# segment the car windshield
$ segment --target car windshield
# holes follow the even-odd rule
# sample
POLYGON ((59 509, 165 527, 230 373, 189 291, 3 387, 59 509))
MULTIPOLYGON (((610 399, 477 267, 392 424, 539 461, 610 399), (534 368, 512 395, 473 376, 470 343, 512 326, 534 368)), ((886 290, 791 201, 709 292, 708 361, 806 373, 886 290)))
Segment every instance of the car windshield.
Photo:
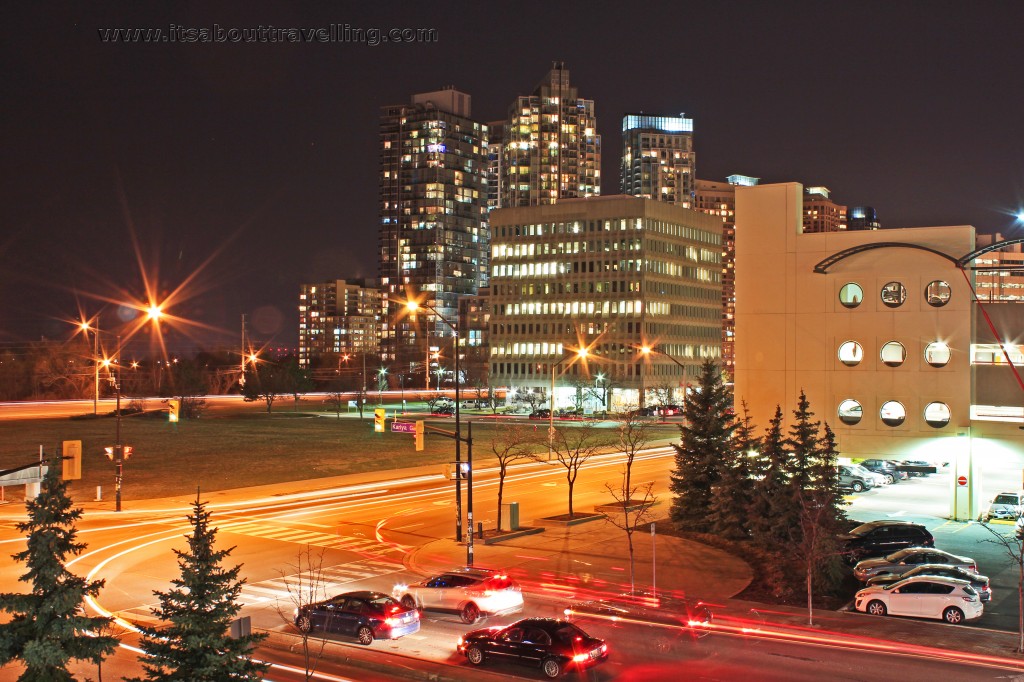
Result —
POLYGON ((876 526, 870 523, 866 523, 862 525, 855 528, 849 532, 852 535, 858 535, 856 536, 864 535, 872 531, 876 526))
POLYGON ((1019 498, 1015 495, 1004 494, 1000 494, 995 497, 993 504, 1017 505, 1019 498))

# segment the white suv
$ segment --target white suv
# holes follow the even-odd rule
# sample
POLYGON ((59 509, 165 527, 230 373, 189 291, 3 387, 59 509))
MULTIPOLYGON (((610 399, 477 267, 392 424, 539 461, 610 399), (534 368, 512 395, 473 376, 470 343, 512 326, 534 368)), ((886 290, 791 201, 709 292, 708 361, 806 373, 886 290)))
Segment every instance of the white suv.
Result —
POLYGON ((875 615, 890 615, 911 616, 939 619, 951 624, 958 624, 981 617, 984 609, 977 592, 968 581, 927 575, 919 575, 884 586, 870 586, 857 592, 855 599, 855 610, 875 615))
POLYGON ((406 607, 459 613, 463 622, 471 624, 483 615, 504 615, 518 612, 523 609, 523 598, 520 586, 506 575, 498 571, 475 568, 460 568, 427 579, 413 585, 397 584, 391 593, 406 607))

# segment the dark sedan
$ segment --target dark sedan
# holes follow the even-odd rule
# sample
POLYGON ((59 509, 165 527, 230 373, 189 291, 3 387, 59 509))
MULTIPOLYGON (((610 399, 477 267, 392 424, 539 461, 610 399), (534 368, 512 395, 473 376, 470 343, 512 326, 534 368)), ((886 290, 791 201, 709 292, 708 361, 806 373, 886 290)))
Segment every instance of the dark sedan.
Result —
POLYGON ((923 575, 943 577, 969 581, 971 585, 978 593, 982 603, 989 602, 992 596, 989 578, 964 568, 942 564, 922 564, 899 574, 882 574, 867 580, 867 586, 885 586, 913 576, 923 575))
POLYGON ((530 419, 549 419, 551 415, 550 409, 543 408, 533 411, 529 416, 530 419))
POLYGON ((608 647, 604 641, 590 636, 578 627, 568 621, 545 618, 528 618, 516 622, 506 627, 493 627, 471 631, 458 640, 457 650, 466 656, 470 663, 477 666, 489 660, 517 663, 540 668, 547 678, 557 678, 566 671, 581 670, 607 660, 608 647))
POLYGON ((358 591, 341 594, 322 602, 303 606, 295 611, 295 625, 301 632, 321 631, 353 636, 362 644, 369 645, 376 639, 394 639, 417 632, 421 626, 417 609, 404 606, 390 596, 382 593, 366 591, 358 591))

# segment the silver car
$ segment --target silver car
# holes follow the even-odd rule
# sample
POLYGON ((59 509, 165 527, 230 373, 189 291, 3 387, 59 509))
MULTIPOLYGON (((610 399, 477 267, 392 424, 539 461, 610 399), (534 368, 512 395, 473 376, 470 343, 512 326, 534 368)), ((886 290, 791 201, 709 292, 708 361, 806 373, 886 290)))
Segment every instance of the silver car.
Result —
POLYGON ((857 563, 853 570, 854 576, 859 580, 865 582, 873 577, 884 574, 902 574, 919 565, 926 564, 938 564, 961 567, 977 574, 977 565, 974 559, 955 555, 938 549, 926 547, 916 547, 903 549, 881 558, 863 560, 857 563))
POLYGON ((475 568, 461 568, 443 573, 412 585, 399 584, 395 586, 392 593, 404 606, 421 609, 454 612, 466 623, 474 623, 480 616, 515 614, 523 609, 523 597, 519 584, 500 571, 475 568))

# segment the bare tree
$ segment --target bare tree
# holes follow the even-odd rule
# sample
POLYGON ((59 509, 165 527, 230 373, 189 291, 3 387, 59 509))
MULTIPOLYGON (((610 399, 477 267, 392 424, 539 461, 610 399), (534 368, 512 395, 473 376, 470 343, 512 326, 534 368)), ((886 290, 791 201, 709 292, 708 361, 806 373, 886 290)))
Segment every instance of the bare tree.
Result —
POLYGON ((336 417, 340 419, 342 405, 343 407, 346 403, 343 392, 330 392, 324 399, 324 404, 333 409, 336 413, 336 417))
POLYGON ((637 410, 628 410, 618 417, 617 433, 619 446, 626 457, 623 486, 623 490, 627 491, 631 490, 631 470, 636 454, 645 447, 651 439, 651 424, 642 418, 637 410))
MULTIPOLYGON (((566 469, 566 478, 568 486, 568 505, 570 518, 574 517, 573 502, 573 496, 574 486, 580 469, 590 458, 607 445, 601 436, 601 432, 595 428, 592 422, 586 422, 581 425, 569 428, 555 428, 551 443, 552 449, 559 464, 566 469)), ((541 459, 539 455, 532 456, 539 461, 547 461, 541 459)))
POLYGON ((520 423, 510 422, 511 423, 499 424, 491 441, 491 448, 499 464, 499 483, 497 493, 498 512, 497 517, 497 529, 502 530, 502 511, 503 489, 508 465, 517 461, 531 458, 532 445, 535 441, 532 435, 532 430, 527 430, 526 426, 520 423))
MULTIPOLYGON (((323 576, 324 548, 315 551, 308 544, 304 550, 300 550, 297 556, 297 563, 288 565, 294 571, 294 575, 289 575, 287 580, 283 580, 288 591, 288 602, 297 612, 305 606, 326 599, 325 581, 323 576)), ((313 634, 312 624, 307 619, 304 627, 302 622, 296 623, 292 614, 278 602, 277 613, 288 624, 295 624, 301 638, 301 644, 306 682, 312 680, 326 647, 326 637, 321 637, 317 645, 310 641, 313 634)), ((280 577, 285 578, 283 570, 280 577)))
POLYGON ((1005 535, 992 527, 987 522, 980 524, 993 536, 985 541, 998 545, 1003 549, 1005 554, 1018 568, 1018 642, 1017 653, 1024 653, 1024 534, 1019 526, 1013 535, 1005 535))
POLYGON ((632 486, 626 484, 629 474, 624 470, 620 489, 606 482, 605 487, 615 500, 618 513, 607 516, 608 521, 626 533, 629 553, 630 575, 630 585, 631 595, 635 590, 635 567, 633 534, 640 526, 650 522, 653 517, 653 507, 657 500, 653 492, 653 482, 632 486))

